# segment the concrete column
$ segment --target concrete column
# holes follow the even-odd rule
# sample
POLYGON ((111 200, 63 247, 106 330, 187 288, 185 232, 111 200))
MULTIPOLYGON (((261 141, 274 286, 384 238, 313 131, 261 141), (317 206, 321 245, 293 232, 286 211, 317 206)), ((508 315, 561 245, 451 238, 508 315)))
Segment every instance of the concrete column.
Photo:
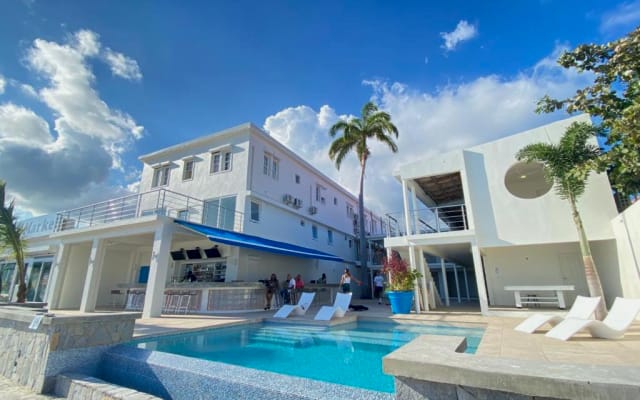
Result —
POLYGON ((474 265, 474 271, 476 279, 478 295, 481 311, 483 315, 488 315, 488 301, 486 293, 486 285, 484 277, 482 261, 480 250, 476 244, 472 244, 471 249, 474 265))
POLYGON ((164 302, 164 293, 169 263, 173 229, 170 221, 164 223, 156 229, 154 239, 150 264, 150 271, 147 285, 143 311, 143 318, 157 317, 161 315, 162 309, 164 302))
POLYGON ((427 285, 427 273, 428 265, 425 269, 425 261, 423 252, 421 248, 418 248, 419 256, 419 265, 420 267, 419 272, 423 275, 419 280, 424 290, 422 292, 423 299, 423 303, 425 308, 425 311, 429 311, 430 307, 429 296, 430 291, 427 285))
POLYGON ((446 271, 445 262, 443 258, 440 258, 441 262, 441 272, 444 290, 444 292, 445 302, 446 306, 450 306, 449 294, 448 289, 448 283, 446 271))
POLYGON ((65 278, 70 251, 70 246, 63 243, 59 243, 51 269, 50 279, 49 280, 46 301, 50 309, 54 309, 60 306, 59 305, 60 297, 65 278))
POLYGON ((80 306, 80 311, 85 312, 91 312, 95 311, 96 304, 98 293, 104 258, 105 248, 105 241, 101 239, 94 239, 92 245, 88 262, 87 273, 80 306))
POLYGON ((417 205, 417 200, 416 202, 417 197, 415 192, 415 188, 412 188, 411 193, 411 201, 413 212, 413 217, 414 233, 419 235, 420 231, 419 216, 417 205))
MULTIPOLYGON (((416 313, 420 313, 421 308, 420 307, 420 296, 419 283, 418 281, 418 285, 415 285, 414 290, 414 302, 416 313)), ((411 244, 410 243, 409 250, 409 268, 416 269, 415 247, 411 244)))
POLYGON ((403 179, 402 182, 403 201, 404 217, 405 228, 406 232, 405 235, 408 236, 414 233, 412 229, 411 230, 411 225, 410 221, 411 217, 411 212, 409 208, 408 197, 408 188, 407 181, 403 179))

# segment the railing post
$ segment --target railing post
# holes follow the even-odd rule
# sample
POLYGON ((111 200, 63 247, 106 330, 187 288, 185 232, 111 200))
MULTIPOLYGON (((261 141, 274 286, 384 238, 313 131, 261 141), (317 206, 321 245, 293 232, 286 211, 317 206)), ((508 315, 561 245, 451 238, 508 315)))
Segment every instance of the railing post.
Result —
POLYGON ((468 229, 467 225, 466 210, 465 205, 463 204, 459 207, 461 207, 461 213, 463 220, 463 224, 464 230, 466 230, 468 229))
POLYGON ((436 232, 440 233, 440 229, 439 212, 439 207, 435 207, 435 211, 436 227, 436 232))

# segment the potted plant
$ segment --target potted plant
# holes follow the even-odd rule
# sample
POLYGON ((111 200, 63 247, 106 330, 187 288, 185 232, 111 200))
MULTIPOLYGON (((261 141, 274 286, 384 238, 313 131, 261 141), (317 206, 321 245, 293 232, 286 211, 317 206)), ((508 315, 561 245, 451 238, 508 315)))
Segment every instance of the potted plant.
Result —
POLYGON ((416 280, 422 276, 419 272, 411 268, 405 260, 401 259, 397 252, 393 252, 391 258, 383 258, 383 271, 389 278, 386 293, 389 299, 393 314, 406 314, 410 313, 413 302, 415 284, 416 280))

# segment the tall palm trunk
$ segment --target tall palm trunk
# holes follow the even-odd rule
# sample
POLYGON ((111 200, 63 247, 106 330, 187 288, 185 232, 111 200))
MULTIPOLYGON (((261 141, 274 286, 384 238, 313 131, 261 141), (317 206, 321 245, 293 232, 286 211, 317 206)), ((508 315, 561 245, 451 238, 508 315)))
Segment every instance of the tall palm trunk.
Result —
POLYGON ((590 247, 582 221, 576 205, 576 198, 571 194, 568 199, 570 203, 574 223, 578 232, 580 248, 584 266, 587 284, 590 296, 595 297, 600 296, 602 300, 599 304, 595 312, 596 319, 601 320, 605 318, 607 314, 604 295, 598 273, 592 256, 590 247))
MULTIPOLYGON (((359 228, 360 254, 361 273, 360 276, 361 281, 365 282, 365 273, 367 265, 367 245, 365 240, 364 221, 364 180, 367 158, 366 160, 366 156, 361 161, 361 171, 359 191, 359 202, 358 206, 359 228)), ((365 289, 366 287, 369 285, 365 285, 365 289)))

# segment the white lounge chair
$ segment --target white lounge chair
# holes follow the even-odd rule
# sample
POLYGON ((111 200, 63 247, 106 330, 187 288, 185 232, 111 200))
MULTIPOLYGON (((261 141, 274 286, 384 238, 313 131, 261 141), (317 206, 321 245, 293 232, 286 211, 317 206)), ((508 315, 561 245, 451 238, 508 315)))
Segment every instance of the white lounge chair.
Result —
POLYGON ((558 315, 540 314, 535 314, 531 316, 514 328, 517 331, 528 333, 533 333, 533 332, 547 323, 554 326, 561 322, 565 319, 570 318, 591 319, 593 314, 601 300, 601 297, 593 297, 577 296, 571 308, 567 314, 563 316, 558 315))
POLYGON ((567 340, 581 330, 585 329, 589 331, 591 336, 600 338, 613 339, 621 338, 640 312, 640 299, 628 299, 617 297, 606 318, 603 321, 572 318, 564 320, 548 332, 545 336, 561 340, 567 340))
POLYGON ((349 307, 351 301, 352 293, 337 293, 333 306, 322 306, 316 315, 314 320, 322 320, 326 321, 330 320, 335 316, 339 318, 344 317, 349 308, 349 307))
POLYGON ((309 308, 315 296, 315 292, 303 292, 300 297, 299 302, 295 305, 284 305, 274 314, 273 318, 288 318, 291 314, 300 316, 304 315, 309 308))

